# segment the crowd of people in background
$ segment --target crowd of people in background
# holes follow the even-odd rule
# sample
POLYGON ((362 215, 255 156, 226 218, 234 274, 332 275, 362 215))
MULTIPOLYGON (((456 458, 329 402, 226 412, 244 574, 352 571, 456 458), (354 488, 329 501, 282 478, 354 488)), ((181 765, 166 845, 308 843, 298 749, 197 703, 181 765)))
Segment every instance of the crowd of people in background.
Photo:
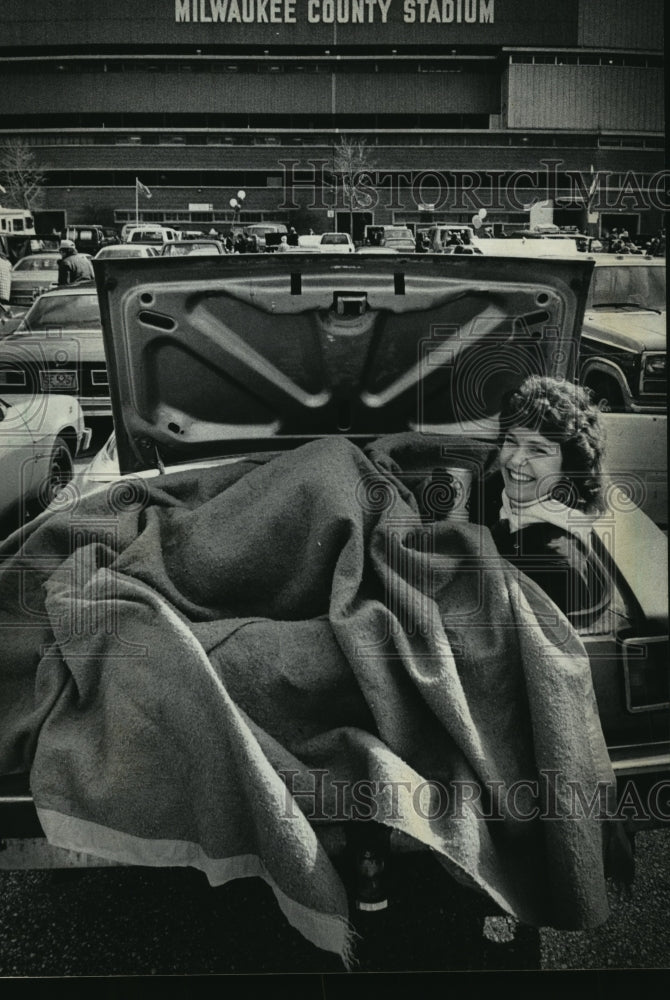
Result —
POLYGON ((613 228, 608 232, 604 233, 602 241, 603 251, 618 254, 628 254, 658 256, 665 256, 665 228, 661 229, 656 235, 650 238, 631 237, 626 228, 613 228))

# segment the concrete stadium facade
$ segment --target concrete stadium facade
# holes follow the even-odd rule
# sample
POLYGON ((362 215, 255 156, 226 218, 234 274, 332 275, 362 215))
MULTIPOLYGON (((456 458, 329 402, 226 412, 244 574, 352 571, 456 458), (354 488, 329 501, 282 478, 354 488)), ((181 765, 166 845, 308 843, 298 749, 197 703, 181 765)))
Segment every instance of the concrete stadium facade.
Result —
POLYGON ((0 141, 26 143, 44 177, 42 208, 66 209, 69 221, 120 225, 136 217, 136 177, 152 192, 137 205, 141 220, 222 229, 236 222, 278 220, 316 229, 354 227, 354 236, 368 223, 448 221, 467 223, 483 208, 488 222, 527 222, 531 206, 547 206, 555 222, 597 232, 619 223, 633 232, 652 232, 662 226, 667 202, 663 91, 663 6, 661 0, 564 0, 548 6, 544 0, 142 0, 52 2, 4 0, 0 61, 0 141), (352 206, 333 169, 342 139, 365 143, 366 173, 352 206), (229 206, 240 189, 246 194, 240 213, 229 206))

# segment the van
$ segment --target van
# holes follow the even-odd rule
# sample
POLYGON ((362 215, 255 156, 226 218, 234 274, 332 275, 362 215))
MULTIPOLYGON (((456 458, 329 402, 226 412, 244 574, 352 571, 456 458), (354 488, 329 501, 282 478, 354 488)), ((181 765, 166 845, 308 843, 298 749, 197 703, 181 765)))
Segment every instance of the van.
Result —
POLYGON ((0 205, 0 234, 9 234, 35 235, 35 228, 33 216, 28 210, 23 209, 5 208, 0 205))
POLYGON ((133 227, 129 229, 125 238, 125 242, 132 243, 140 243, 159 244, 172 243, 180 238, 179 233, 174 229, 157 225, 145 225, 143 226, 133 227))
POLYGON ((65 238, 73 241, 78 251, 84 253, 94 255, 101 247, 109 242, 108 238, 102 226, 97 224, 79 224, 67 226, 65 233, 65 238))

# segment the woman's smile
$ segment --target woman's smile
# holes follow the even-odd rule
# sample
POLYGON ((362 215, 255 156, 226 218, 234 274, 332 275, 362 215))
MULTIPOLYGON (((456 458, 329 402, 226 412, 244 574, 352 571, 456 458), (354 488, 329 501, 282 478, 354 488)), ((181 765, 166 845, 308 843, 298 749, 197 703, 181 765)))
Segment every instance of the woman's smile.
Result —
POLYGON ((530 503, 550 494, 562 475, 562 457, 560 445, 539 433, 523 427, 514 427, 506 434, 502 447, 500 457, 501 468, 506 492, 509 499, 518 503, 530 503))

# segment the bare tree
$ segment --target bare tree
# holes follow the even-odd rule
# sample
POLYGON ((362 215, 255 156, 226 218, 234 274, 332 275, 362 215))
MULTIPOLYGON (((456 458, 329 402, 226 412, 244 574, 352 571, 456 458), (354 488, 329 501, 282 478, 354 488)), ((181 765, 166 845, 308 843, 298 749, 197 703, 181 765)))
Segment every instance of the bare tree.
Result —
POLYGON ((375 165, 365 140, 353 140, 341 135, 339 145, 335 147, 333 156, 334 170, 342 186, 344 201, 349 210, 349 230, 353 238, 353 215, 356 208, 368 208, 373 205, 375 198, 373 179, 371 175, 375 165))
POLYGON ((34 154, 28 144, 23 139, 5 139, 0 144, 0 180, 6 192, 3 197, 7 206, 32 210, 40 205, 43 195, 44 177, 38 167, 34 154))

